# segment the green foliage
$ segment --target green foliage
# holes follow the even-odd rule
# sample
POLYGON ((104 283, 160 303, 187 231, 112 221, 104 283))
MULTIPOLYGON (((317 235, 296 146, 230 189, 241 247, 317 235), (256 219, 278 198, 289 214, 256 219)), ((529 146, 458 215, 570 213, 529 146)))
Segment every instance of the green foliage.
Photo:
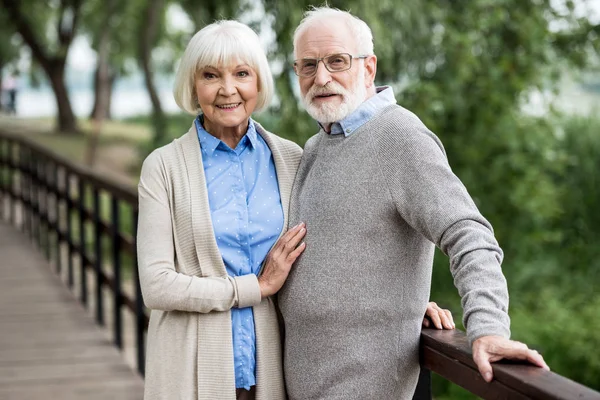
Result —
POLYGON ((18 56, 19 52, 19 47, 15 45, 14 41, 19 40, 15 37, 13 29, 11 29, 8 20, 8 16, 3 13, 0 16, 0 73, 2 73, 2 68, 6 65, 16 60, 18 56))
POLYGON ((600 374, 600 358, 598 358, 596 349, 600 346, 600 336, 597 332, 600 328, 600 319, 598 319, 598 310, 600 306, 600 295, 584 295, 576 291, 569 293, 562 293, 553 286, 549 286, 544 290, 531 294, 532 300, 529 304, 518 305, 512 308, 513 337, 524 342, 543 353, 546 361, 553 371, 595 389, 600 391, 600 383, 597 378, 600 374))
MULTIPOLYGON (((543 120, 522 117, 513 128, 522 134, 516 137, 536 137, 545 145, 533 147, 524 140, 506 150, 506 162, 482 164, 491 177, 480 181, 472 181, 469 187, 480 199, 485 197, 481 207, 494 225, 506 254, 502 269, 507 277, 511 299, 510 313, 512 321, 513 338, 524 342, 542 352, 551 368, 556 372, 600 391, 600 366, 595 350, 600 344, 598 310, 600 297, 597 293, 597 284, 600 280, 600 253, 596 241, 600 234, 600 223, 597 211, 600 197, 600 119, 562 116, 543 120), (506 184, 489 186, 488 179, 506 184), (553 156, 541 157, 540 148, 553 156)), ((460 300, 451 282, 447 258, 440 253, 436 255, 432 286, 432 298, 450 309, 456 316, 460 314, 460 300)), ((442 398, 467 398, 460 391, 441 379, 435 379, 435 388, 442 398)))
POLYGON ((92 48, 97 51, 101 34, 108 30, 110 33, 110 64, 112 69, 120 76, 128 75, 133 72, 132 67, 137 44, 137 38, 136 31, 128 28, 131 24, 131 21, 137 21, 142 10, 143 2, 133 0, 125 2, 121 1, 112 1, 109 8, 104 0, 87 0, 82 7, 82 33, 87 36, 90 40, 92 48))

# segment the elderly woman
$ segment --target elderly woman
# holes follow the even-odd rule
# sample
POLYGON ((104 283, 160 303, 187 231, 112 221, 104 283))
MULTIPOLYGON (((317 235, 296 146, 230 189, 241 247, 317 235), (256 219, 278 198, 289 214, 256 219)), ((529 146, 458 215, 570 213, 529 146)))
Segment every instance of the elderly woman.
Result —
MULTIPOLYGON (((145 394, 145 399, 285 399, 285 391, 281 361, 282 356, 276 309, 271 297, 281 288, 293 263, 304 249, 305 225, 301 224, 286 230, 288 204, 293 181, 302 151, 298 145, 270 133, 251 118, 252 113, 266 107, 272 99, 273 83, 268 63, 257 36, 249 27, 234 21, 220 21, 204 28, 192 38, 184 53, 177 74, 174 94, 178 106, 196 117, 189 131, 171 143, 154 151, 144 162, 139 185, 139 217, 138 240, 139 274, 145 303, 152 310, 148 329, 145 394)), ((428 313, 437 326, 452 327, 451 315, 433 305, 428 313)))

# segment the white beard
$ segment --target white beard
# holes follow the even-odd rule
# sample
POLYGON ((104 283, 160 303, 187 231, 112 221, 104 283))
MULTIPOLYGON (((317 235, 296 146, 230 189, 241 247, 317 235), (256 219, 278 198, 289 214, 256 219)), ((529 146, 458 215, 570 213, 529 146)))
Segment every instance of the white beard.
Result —
POLYGON ((302 96, 302 100, 305 107, 310 116, 322 124, 328 124, 341 121, 357 109, 359 105, 363 103, 367 95, 367 91, 365 84, 364 72, 361 67, 358 77, 351 90, 348 90, 338 83, 334 81, 330 81, 326 86, 319 86, 313 85, 305 96, 302 96), (342 101, 339 105, 327 103, 316 105, 311 101, 315 96, 324 93, 330 93, 332 92, 342 96, 342 101))

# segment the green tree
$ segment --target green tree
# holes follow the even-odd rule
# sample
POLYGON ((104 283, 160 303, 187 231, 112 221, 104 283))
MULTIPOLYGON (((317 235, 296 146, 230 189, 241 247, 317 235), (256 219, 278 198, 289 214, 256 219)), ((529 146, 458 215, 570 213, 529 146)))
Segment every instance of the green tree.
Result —
POLYGON ((22 37, 23 41, 30 49, 34 59, 44 71, 52 87, 56 99, 58 111, 57 122, 57 128, 60 132, 69 133, 74 133, 78 132, 75 116, 72 109, 64 79, 66 60, 70 46, 75 36, 79 22, 82 0, 41 1, 24 3, 14 0, 2 0, 1 2, 10 20, 10 25, 22 37))
MULTIPOLYGON (((600 27, 574 11, 574 2, 503 0, 424 0, 399 3, 389 0, 364 0, 360 1, 329 1, 330 6, 349 10, 366 21, 373 31, 378 62, 377 83, 393 85, 399 103, 415 113, 444 143, 452 168, 465 184, 481 211, 493 224, 497 238, 505 251, 503 270, 509 282, 515 337, 543 350, 550 347, 551 335, 543 326, 554 310, 561 323, 571 323, 573 329, 562 330, 570 335, 586 326, 579 322, 577 313, 564 309, 552 309, 561 302, 546 302, 538 295, 543 287, 549 296, 571 296, 578 291, 585 293, 590 303, 597 304, 598 298, 590 295, 591 276, 596 276, 599 253, 591 242, 598 234, 582 221, 593 221, 589 204, 594 202, 599 168, 591 142, 559 140, 565 126, 546 116, 541 118, 524 115, 523 108, 534 91, 555 91, 562 71, 582 69, 598 51, 600 27), (578 278, 571 278, 563 269, 564 265, 579 266, 578 278), (572 185, 589 188, 578 199, 572 185), (537 319, 525 310, 538 310, 545 320, 537 319), (558 276, 566 289, 560 289, 555 283, 558 276)), ((273 130, 302 143, 317 130, 299 106, 292 69, 292 39, 294 30, 309 5, 308 1, 264 0, 265 8, 272 21, 277 40, 271 58, 285 67, 277 77, 277 93, 281 100, 271 117, 273 130)), ((436 256, 431 296, 460 316, 460 302, 448 270, 448 261, 441 253, 436 256)), ((596 363, 583 356, 576 362, 567 362, 569 339, 565 338, 553 353, 552 360, 569 366, 560 372, 591 385, 589 377, 598 371, 596 363)), ((444 382, 436 382, 437 394, 449 395, 458 391, 444 382)), ((579 342, 578 354, 588 354, 594 349, 579 342)), ((583 304, 581 295, 568 304, 583 304)))

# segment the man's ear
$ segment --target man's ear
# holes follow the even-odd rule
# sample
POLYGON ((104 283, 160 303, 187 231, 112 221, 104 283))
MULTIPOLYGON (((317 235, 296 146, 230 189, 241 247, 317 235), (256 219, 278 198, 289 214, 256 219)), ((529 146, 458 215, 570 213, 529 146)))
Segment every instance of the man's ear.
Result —
POLYGON ((374 86, 374 81, 376 73, 377 65, 377 59, 376 55, 371 55, 364 59, 364 64, 365 84, 367 88, 374 86))

